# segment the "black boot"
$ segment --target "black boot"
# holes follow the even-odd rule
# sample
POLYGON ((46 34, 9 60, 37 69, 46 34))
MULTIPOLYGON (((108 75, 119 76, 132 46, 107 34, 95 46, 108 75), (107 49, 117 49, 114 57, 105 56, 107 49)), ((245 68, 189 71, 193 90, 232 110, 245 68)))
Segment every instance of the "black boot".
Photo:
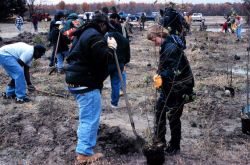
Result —
POLYGON ((166 152, 170 155, 175 155, 180 153, 180 145, 174 145, 170 143, 169 142, 165 149, 165 153, 166 152))

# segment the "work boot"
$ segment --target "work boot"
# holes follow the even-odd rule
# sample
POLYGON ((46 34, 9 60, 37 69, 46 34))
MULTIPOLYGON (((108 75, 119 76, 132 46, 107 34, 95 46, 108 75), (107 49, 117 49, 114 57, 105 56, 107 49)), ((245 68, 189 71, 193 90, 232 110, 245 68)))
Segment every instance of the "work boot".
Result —
POLYGON ((50 62, 49 65, 49 67, 53 67, 54 66, 54 62, 50 62))
POLYGON ((6 92, 2 92, 2 97, 5 99, 15 99, 16 95, 15 94, 10 96, 7 96, 6 92))
POLYGON ((58 69, 57 72, 59 74, 64 74, 64 70, 62 69, 58 69))
POLYGON ((22 99, 18 98, 14 99, 17 101, 15 102, 20 104, 32 101, 27 97, 23 97, 25 98, 20 98, 22 99))
POLYGON ((172 145, 169 143, 166 145, 165 152, 169 153, 167 154, 171 156, 174 155, 181 153, 180 152, 180 146, 176 145, 172 145))
POLYGON ((101 153, 96 153, 96 154, 89 156, 84 155, 80 154, 77 156, 76 160, 75 165, 83 165, 95 162, 96 161, 103 157, 103 154, 101 153))

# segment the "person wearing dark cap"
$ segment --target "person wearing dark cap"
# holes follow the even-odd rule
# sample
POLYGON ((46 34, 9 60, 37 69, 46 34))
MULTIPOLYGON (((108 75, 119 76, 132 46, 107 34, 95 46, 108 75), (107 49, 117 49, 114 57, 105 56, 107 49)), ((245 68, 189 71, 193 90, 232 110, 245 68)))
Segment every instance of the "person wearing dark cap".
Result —
POLYGON ((118 46, 117 47, 116 52, 118 59, 119 64, 123 79, 123 84, 124 86, 122 87, 120 81, 117 67, 115 61, 110 61, 109 68, 110 79, 111 83, 111 90, 112 88, 111 94, 111 98, 110 107, 114 109, 119 108, 118 103, 119 101, 120 89, 124 87, 125 89, 126 83, 126 75, 124 69, 126 64, 130 62, 130 47, 129 40, 122 35, 124 34, 120 31, 119 30, 121 26, 119 20, 120 16, 117 14, 111 14, 110 19, 110 23, 117 28, 113 31, 106 33, 105 37, 114 37, 116 41, 118 46), (113 18, 113 22, 112 20, 113 18))
POLYGON ((57 11, 55 15, 53 20, 50 22, 50 26, 48 40, 50 41, 50 45, 54 46, 53 47, 53 48, 50 60, 49 66, 51 67, 55 65, 54 61, 55 51, 56 45, 55 47, 52 41, 52 36, 53 36, 52 34, 55 29, 57 29, 57 27, 56 22, 58 21, 62 21, 62 20, 64 17, 64 12, 62 11, 57 11))
POLYGON ((69 14, 69 16, 67 18, 62 30, 65 31, 66 31, 74 27, 73 21, 77 20, 78 19, 78 15, 76 13, 73 13, 69 14))
POLYGON ((123 34, 122 29, 122 27, 120 21, 121 18, 119 14, 115 13, 112 13, 109 18, 110 19, 110 23, 113 25, 116 30, 117 31, 121 33, 122 34, 123 34))
POLYGON ((188 28, 187 27, 187 24, 184 18, 181 13, 176 10, 175 8, 176 4, 172 2, 171 2, 169 3, 168 3, 166 8, 165 9, 162 22, 161 23, 162 26, 169 30, 169 33, 172 35, 177 35, 183 42, 186 46, 186 42, 184 32, 184 27, 188 28))
POLYGON ((27 97, 26 90, 26 83, 30 92, 31 92, 35 90, 35 88, 32 84, 30 80, 29 68, 32 66, 32 60, 35 59, 35 60, 41 58, 41 56, 45 54, 46 48, 42 45, 39 44, 34 46, 21 42, 20 42, 12 44, 6 45, 0 48, 0 63, 7 73, 12 79, 10 83, 6 86, 6 92, 2 93, 5 98, 15 98, 17 103, 21 103, 28 102, 31 100, 27 97))
POLYGON ((57 71, 59 74, 63 74, 63 66, 64 60, 66 57, 68 53, 69 49, 68 44, 70 44, 70 41, 67 36, 63 35, 63 33, 60 29, 60 28, 62 25, 62 21, 58 21, 55 23, 56 29, 55 27, 53 31, 52 29, 52 43, 54 47, 53 49, 57 50, 56 55, 55 53, 56 61, 56 65, 57 71))
POLYGON ((109 11, 108 7, 104 6, 102 9, 102 13, 107 16, 108 16, 109 11))
POLYGON ((108 74, 108 64, 110 60, 114 60, 114 50, 118 46, 114 38, 109 38, 105 41, 104 34, 112 27, 109 23, 108 18, 103 14, 96 14, 93 18, 91 22, 84 27, 79 34, 80 35, 78 41, 73 46, 66 60, 69 64, 65 67, 66 81, 69 91, 74 95, 77 102, 79 106, 79 122, 77 134, 78 139, 77 142, 76 151, 77 155, 76 160, 76 164, 82 164, 92 162, 97 160, 104 156, 100 153, 94 153, 93 149, 96 144, 97 134, 99 123, 101 111, 101 90, 103 87, 103 81, 107 78, 108 74))

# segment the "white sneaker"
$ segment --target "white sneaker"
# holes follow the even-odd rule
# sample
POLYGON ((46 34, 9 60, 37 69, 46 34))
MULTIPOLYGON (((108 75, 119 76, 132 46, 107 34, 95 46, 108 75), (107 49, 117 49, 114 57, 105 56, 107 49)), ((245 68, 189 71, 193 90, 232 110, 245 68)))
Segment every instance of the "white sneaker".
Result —
POLYGON ((113 109, 118 109, 119 107, 111 104, 110 102, 110 107, 113 109))

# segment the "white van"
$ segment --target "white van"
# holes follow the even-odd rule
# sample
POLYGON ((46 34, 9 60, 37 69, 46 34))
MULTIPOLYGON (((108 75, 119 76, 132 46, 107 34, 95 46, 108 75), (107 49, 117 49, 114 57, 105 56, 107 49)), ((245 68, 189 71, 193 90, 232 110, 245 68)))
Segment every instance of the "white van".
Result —
POLYGON ((89 15, 89 19, 91 20, 93 18, 94 14, 94 12, 85 12, 84 14, 80 14, 77 16, 83 19, 83 20, 87 20, 87 15, 89 15))

